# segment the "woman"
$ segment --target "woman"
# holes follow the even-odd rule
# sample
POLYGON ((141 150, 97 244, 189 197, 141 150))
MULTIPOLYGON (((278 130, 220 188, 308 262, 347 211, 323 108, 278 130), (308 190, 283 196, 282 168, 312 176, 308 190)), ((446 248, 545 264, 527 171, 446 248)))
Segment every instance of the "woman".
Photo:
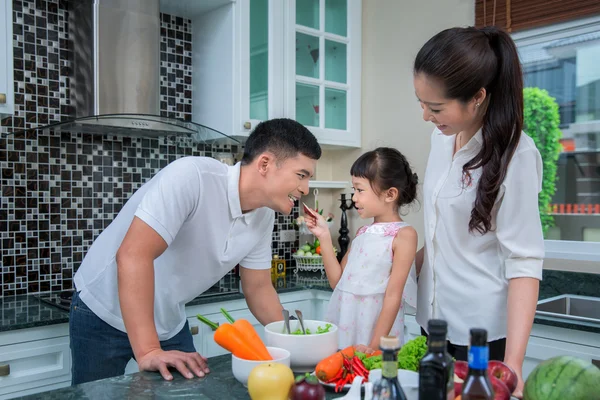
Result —
POLYGON ((442 31, 429 40, 418 53, 414 65, 414 87, 423 111, 423 118, 435 124, 424 183, 425 245, 418 253, 416 263, 419 276, 417 321, 424 328, 430 318, 441 318, 448 322, 449 352, 458 359, 466 360, 470 327, 481 327, 487 329, 491 359, 503 360, 517 372, 520 381, 514 395, 521 396, 523 360, 534 317, 542 271, 544 244, 538 208, 538 197, 542 180, 542 159, 531 138, 522 132, 523 116, 523 81, 517 50, 509 35, 494 27, 480 28, 455 28, 442 31))

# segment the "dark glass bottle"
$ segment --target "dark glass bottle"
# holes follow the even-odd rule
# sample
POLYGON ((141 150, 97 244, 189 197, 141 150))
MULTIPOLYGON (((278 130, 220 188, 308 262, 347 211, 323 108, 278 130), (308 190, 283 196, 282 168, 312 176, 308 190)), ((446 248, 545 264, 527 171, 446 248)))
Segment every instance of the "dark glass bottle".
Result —
POLYGON ((384 336, 380 340, 380 348, 382 351, 382 378, 374 384, 373 391, 373 400, 405 400, 407 399, 398 379, 398 366, 397 353, 400 348, 400 341, 398 337, 384 336))
POLYGON ((446 321, 433 319, 428 322, 428 351, 421 360, 419 366, 419 400, 454 400, 454 363, 452 358, 447 351, 446 339, 447 333, 447 325, 446 321))
POLYGON ((494 395, 493 388, 487 372, 489 356, 489 350, 487 342, 487 330, 474 328, 469 331, 471 336, 468 357, 469 367, 467 377, 463 385, 462 394, 462 400, 494 400, 494 395))

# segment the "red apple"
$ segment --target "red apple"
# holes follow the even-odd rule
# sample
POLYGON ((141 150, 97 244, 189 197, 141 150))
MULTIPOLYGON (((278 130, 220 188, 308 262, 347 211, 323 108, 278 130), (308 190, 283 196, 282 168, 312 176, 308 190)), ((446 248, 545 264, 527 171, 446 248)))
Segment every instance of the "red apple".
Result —
POLYGON ((457 360, 455 363, 454 367, 455 373, 457 376, 463 380, 465 380, 467 376, 468 372, 468 363, 464 361, 457 360))
POLYGON ((510 392, 507 386, 499 379, 493 376, 490 376, 490 378, 494 392, 495 393, 494 400, 510 400, 511 394, 513 392, 510 392))
POLYGON ((490 360, 488 364, 488 374, 498 379, 505 384, 511 394, 516 389, 518 381, 517 375, 513 369, 506 364, 500 361, 494 360, 490 360))

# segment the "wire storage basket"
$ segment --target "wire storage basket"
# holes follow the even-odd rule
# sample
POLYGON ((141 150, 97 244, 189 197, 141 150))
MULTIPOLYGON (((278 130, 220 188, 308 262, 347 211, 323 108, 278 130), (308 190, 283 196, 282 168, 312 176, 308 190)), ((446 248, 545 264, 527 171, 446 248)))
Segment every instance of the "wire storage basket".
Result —
POLYGON ((299 271, 324 272, 324 266, 322 258, 320 255, 313 255, 307 256, 294 254, 293 257, 296 263, 296 267, 295 271, 297 272, 299 271))

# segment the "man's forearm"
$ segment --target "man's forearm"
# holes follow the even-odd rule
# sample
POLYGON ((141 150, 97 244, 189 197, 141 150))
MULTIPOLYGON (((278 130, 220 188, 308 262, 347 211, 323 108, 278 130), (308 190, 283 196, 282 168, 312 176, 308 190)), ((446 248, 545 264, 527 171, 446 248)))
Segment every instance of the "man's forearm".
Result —
POLYGON ((243 287, 245 298, 250 310, 263 326, 275 321, 279 321, 283 319, 282 310, 283 309, 276 291, 272 284, 269 283, 255 286, 247 289, 243 287))
POLYGON ((154 272, 152 260, 137 260, 127 257, 121 257, 118 261, 118 287, 120 306, 128 336, 135 356, 138 360, 147 353, 161 348, 154 321, 154 272))
POLYGON ((538 298, 539 288, 539 281, 534 278, 516 278, 510 280, 508 292, 508 316, 507 335, 505 361, 515 368, 520 369, 522 366, 528 341, 533 323, 538 298))

